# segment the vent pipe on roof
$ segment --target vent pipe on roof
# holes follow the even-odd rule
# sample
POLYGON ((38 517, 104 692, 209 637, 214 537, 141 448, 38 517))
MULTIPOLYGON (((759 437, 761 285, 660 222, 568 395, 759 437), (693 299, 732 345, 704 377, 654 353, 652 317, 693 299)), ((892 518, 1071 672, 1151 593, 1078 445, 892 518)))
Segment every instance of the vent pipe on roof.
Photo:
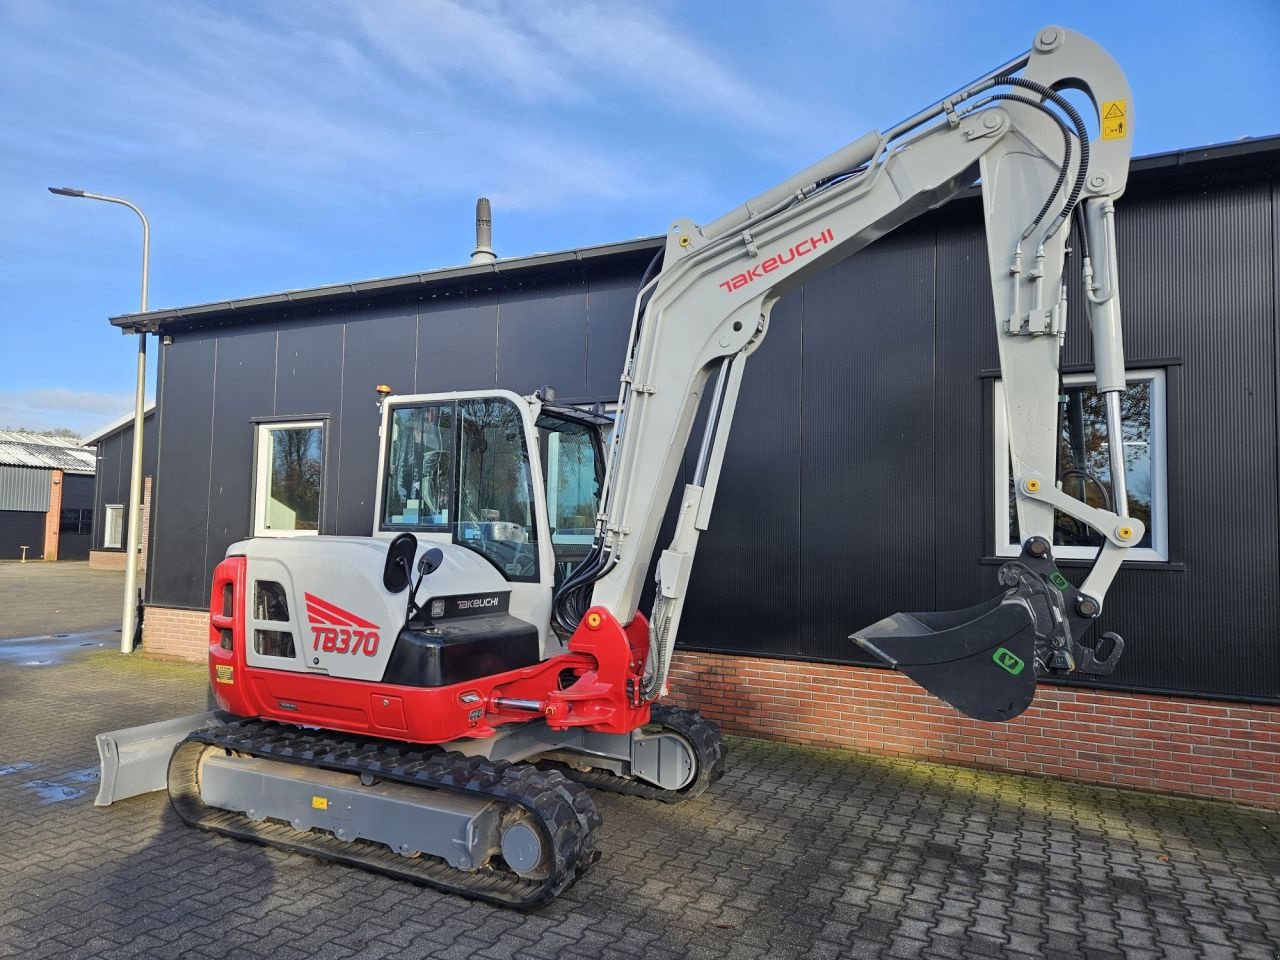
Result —
POLYGON ((477 200, 476 209, 476 247, 471 256, 470 260, 472 264, 493 262, 497 259, 492 247, 492 222, 491 205, 488 198, 482 197, 477 200))

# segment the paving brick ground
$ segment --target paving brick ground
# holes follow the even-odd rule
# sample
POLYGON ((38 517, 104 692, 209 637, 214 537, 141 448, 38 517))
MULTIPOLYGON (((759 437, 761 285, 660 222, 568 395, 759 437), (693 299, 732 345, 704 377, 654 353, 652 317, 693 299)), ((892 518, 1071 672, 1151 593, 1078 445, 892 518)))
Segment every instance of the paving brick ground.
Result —
POLYGON ((595 796, 605 819, 602 863, 549 907, 528 915, 476 904, 338 866, 202 834, 182 826, 159 794, 96 810, 94 732, 205 710, 209 698, 203 670, 89 649, 39 668, 0 656, 0 957, 263 957, 278 960, 313 957, 582 958, 925 957, 1249 958, 1276 960, 1280 945, 1280 817, 1256 810, 734 738, 728 776, 698 801, 674 807, 605 794, 595 796))
POLYGON ((61 632, 71 632, 115 626, 115 642, 118 646, 118 632, 122 610, 124 571, 91 570, 85 562, 58 562, 0 563, 0 638, 24 637, 61 632))

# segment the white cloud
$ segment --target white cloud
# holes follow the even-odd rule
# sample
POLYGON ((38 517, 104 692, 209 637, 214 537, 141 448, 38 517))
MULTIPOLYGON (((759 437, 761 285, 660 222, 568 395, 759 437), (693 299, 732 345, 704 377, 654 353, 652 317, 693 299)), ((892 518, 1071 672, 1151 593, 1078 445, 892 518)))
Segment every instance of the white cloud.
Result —
POLYGON ((130 393, 112 393, 78 390, 61 386, 23 391, 0 391, 0 429, 15 429, 22 428, 38 432, 62 428, 68 428, 85 435, 130 412, 134 407, 134 395, 130 393))
POLYGON ((334 195, 443 197, 481 186, 515 207, 550 207, 572 197, 610 199, 690 192, 704 174, 672 159, 681 155, 678 143, 657 139, 628 116, 649 110, 651 123, 666 114, 779 143, 793 134, 805 110, 740 75, 676 25, 655 12, 591 3, 471 3, 419 0, 350 5, 336 0, 284 1, 258 9, 149 1, 132 5, 128 19, 61 3, 0 17, 0 85, 23 92, 29 124, 0 131, 0 146, 11 156, 82 165, 88 156, 182 176, 193 186, 203 179, 319 203, 334 195))

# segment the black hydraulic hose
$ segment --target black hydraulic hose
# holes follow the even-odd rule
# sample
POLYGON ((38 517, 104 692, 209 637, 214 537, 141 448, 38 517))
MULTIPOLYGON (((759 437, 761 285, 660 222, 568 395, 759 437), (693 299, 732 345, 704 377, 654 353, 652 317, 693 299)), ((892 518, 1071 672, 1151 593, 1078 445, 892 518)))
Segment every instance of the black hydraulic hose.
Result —
POLYGON ((995 101, 1014 101, 1039 109, 1052 119, 1059 128, 1064 138, 1063 160, 1059 170, 1058 178, 1040 210, 1021 236, 1024 241, 1042 221, 1060 192, 1068 174, 1072 152, 1071 143, 1071 132, 1064 121, 1057 114, 1050 110, 1040 101, 1014 94, 995 94, 982 100, 971 108, 975 110, 995 101))
POLYGON ((607 565, 602 541, 597 537, 587 555, 574 569, 556 592, 553 601, 553 609, 556 622, 560 627, 568 632, 574 631, 589 605, 590 587, 601 574, 607 565))
POLYGON ((1084 219, 1083 208, 1077 207, 1075 214, 1078 225, 1080 237, 1082 259, 1087 261, 1090 256, 1087 226, 1084 219))
POLYGON ((997 83, 1009 85, 1031 90, 1061 108, 1075 126, 1081 147, 1081 154, 1076 178, 1060 217, 1065 220, 1074 210, 1084 186, 1088 171, 1090 152, 1088 132, 1082 117, 1070 102, 1055 90, 1041 83, 1017 76, 1005 76, 997 79, 997 83))
POLYGON ((664 250, 659 250, 651 260, 643 274, 639 285, 641 289, 652 279, 656 272, 664 257, 664 250))
POLYGON ((1046 107, 1043 102, 1016 94, 995 94, 974 105, 973 109, 977 109, 986 104, 998 101, 1011 101, 1020 103, 1040 110, 1053 120, 1059 128, 1064 140, 1063 160, 1055 183, 1043 205, 1032 222, 1022 234, 1022 239, 1026 239, 1043 220, 1053 203, 1060 193, 1068 174, 1072 154, 1071 139, 1071 132, 1067 125, 1059 115, 1046 107))

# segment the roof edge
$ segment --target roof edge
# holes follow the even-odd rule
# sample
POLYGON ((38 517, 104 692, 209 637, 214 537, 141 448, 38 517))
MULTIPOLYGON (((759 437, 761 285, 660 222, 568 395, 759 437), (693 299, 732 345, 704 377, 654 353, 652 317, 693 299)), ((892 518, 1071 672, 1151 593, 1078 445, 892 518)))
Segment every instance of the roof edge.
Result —
MULTIPOLYGON (((135 418, 135 413, 131 411, 100 428, 79 441, 79 445, 83 447, 93 446, 126 427, 132 426, 135 418)), ((144 407, 144 421, 155 413, 156 406, 154 402, 144 407)))
POLYGON ((443 282, 486 277, 497 278, 559 263, 587 262, 611 258, 630 253, 656 252, 664 241, 664 237, 656 236, 566 250, 500 259, 492 262, 446 267, 418 273, 293 290, 196 305, 120 315, 110 318, 111 324, 125 331, 137 332, 141 328, 153 333, 170 321, 203 319, 213 316, 227 316, 282 305, 312 306, 361 294, 380 295, 410 290, 443 282))

